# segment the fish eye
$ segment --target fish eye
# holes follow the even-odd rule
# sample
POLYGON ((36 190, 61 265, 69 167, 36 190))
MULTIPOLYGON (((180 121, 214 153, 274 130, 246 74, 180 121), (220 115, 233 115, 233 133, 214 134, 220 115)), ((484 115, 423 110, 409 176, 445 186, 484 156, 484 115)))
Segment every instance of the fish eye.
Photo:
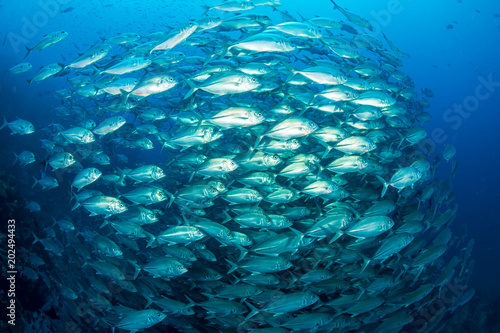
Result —
POLYGON ((180 265, 179 264, 177 268, 180 270, 182 270, 183 267, 180 265))

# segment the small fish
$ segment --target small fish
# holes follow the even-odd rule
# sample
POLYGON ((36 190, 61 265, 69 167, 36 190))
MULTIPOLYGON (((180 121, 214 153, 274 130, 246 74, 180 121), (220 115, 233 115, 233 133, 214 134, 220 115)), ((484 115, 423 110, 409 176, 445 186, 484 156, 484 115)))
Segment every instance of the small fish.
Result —
POLYGON ((6 118, 4 116, 4 122, 2 126, 1 125, 0 130, 8 126, 11 130, 11 135, 17 134, 21 135, 25 135, 34 133, 35 131, 33 124, 28 121, 20 119, 19 118, 11 122, 7 122, 6 118))
POLYGON ((347 19, 353 23, 362 27, 364 27, 373 32, 373 28, 370 22, 363 18, 358 15, 352 13, 340 7, 332 0, 330 0, 334 6, 334 9, 336 9, 340 11, 347 19))
POLYGON ((72 187, 76 187, 79 191, 85 186, 89 185, 96 181, 102 174, 102 172, 96 168, 86 168, 88 169, 84 169, 77 174, 74 179, 71 185, 72 187))
POLYGON ((28 48, 26 45, 27 52, 24 58, 25 58, 34 50, 42 50, 49 46, 54 44, 64 39, 68 36, 68 33, 64 31, 57 31, 49 34, 45 35, 39 43, 32 48, 28 48))
POLYGON ((21 166, 25 166, 34 162, 35 162, 35 157, 33 153, 29 151, 23 151, 18 155, 15 153, 14 152, 15 159, 13 163, 14 166, 18 161, 21 166))
POLYGON ((124 125, 125 125, 126 121, 123 117, 119 116, 114 116, 107 118, 101 122, 98 126, 93 129, 92 132, 98 135, 104 136, 117 130, 124 125))
POLYGON ((117 198, 106 196, 99 195, 97 196, 93 196, 83 201, 81 205, 85 207, 91 214, 90 216, 100 215, 104 215, 107 217, 125 212, 127 208, 123 202, 117 198))
POLYGON ((184 41, 197 30, 198 26, 197 22, 188 22, 182 26, 170 32, 164 39, 161 43, 153 47, 150 51, 151 53, 157 50, 170 50, 174 47, 180 43, 184 41))
POLYGON ((40 69, 31 80, 27 80, 30 86, 33 81, 41 81, 46 79, 57 74, 63 70, 65 66, 62 64, 58 63, 54 63, 45 66, 40 69))
POLYGON ((7 70, 8 73, 13 74, 17 74, 25 72, 31 69, 32 69, 32 65, 29 63, 20 63, 7 70))
POLYGON ((126 59, 100 72, 100 74, 106 74, 121 75, 129 73, 143 69, 147 67, 151 64, 151 60, 147 58, 143 57, 136 58, 126 59))
POLYGON ((76 161, 71 153, 65 152, 60 152, 62 153, 57 153, 52 156, 48 161, 48 163, 53 169, 53 171, 59 169, 66 168, 74 164, 76 161))
POLYGON ((167 315, 158 310, 147 309, 149 310, 144 310, 134 311, 127 314, 116 325, 116 327, 121 329, 128 330, 134 332, 144 329, 149 328, 159 323, 167 317, 167 315))
POLYGON ((38 184, 42 186, 42 189, 51 189, 56 187, 59 186, 57 179, 54 178, 46 175, 42 172, 42 176, 40 180, 38 180, 34 177, 33 176, 34 182, 33 186, 32 184, 32 188, 33 188, 38 184))
POLYGON ((41 211, 41 207, 40 206, 37 202, 33 201, 29 201, 31 202, 27 203, 26 208, 31 212, 37 212, 41 211))
POLYGON ((67 140, 73 143, 78 144, 86 144, 94 142, 95 140, 93 133, 89 130, 85 128, 79 127, 74 127, 67 130, 58 133, 61 135, 67 140))
POLYGON ((101 45, 96 45, 91 48, 87 51, 80 55, 79 57, 65 67, 72 68, 83 68, 92 64, 98 61, 106 56, 111 49, 111 46, 107 44, 99 44, 101 45))

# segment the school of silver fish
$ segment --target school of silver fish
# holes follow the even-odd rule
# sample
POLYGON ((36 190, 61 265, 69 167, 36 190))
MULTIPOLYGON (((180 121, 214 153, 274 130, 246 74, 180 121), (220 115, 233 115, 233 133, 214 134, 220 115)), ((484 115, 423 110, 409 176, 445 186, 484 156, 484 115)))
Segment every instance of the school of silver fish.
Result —
MULTIPOLYGON (((68 87, 55 92, 62 105, 53 110, 59 121, 42 131, 25 119, 3 120, 13 135, 38 135, 45 155, 44 165, 34 176, 33 189, 48 194, 55 187, 66 187, 72 198, 60 198, 64 213, 47 222, 44 235, 36 234, 23 274, 34 281, 40 277, 54 294, 50 303, 60 319, 42 324, 36 320, 28 325, 27 331, 63 331, 69 327, 97 331, 198 332, 438 332, 443 318, 471 299, 475 290, 465 288, 472 272, 472 242, 453 234, 450 226, 458 213, 451 181, 456 171, 455 147, 447 145, 442 156, 453 168, 449 179, 436 177, 441 158, 433 153, 424 124, 431 120, 428 88, 418 94, 410 77, 401 71, 403 53, 386 37, 379 39, 370 34, 371 26, 367 20, 331 2, 350 22, 342 22, 326 17, 296 18, 280 8, 279 0, 232 1, 207 8, 203 16, 167 31, 143 35, 124 33, 103 39, 68 64, 54 63, 42 67, 29 81, 31 85, 51 77, 64 76, 68 87), (450 293, 449 284, 463 286, 433 321, 413 326, 419 312, 450 293), (46 264, 66 268, 60 271, 44 270, 46 264)), ((38 52, 71 36, 62 30, 45 36, 26 56, 38 52)), ((40 155, 25 151, 15 153, 15 162, 25 168, 40 155)), ((21 63, 8 71, 16 75, 32 69, 30 63, 21 63)), ((27 208, 36 212, 44 209, 34 201, 27 208)))

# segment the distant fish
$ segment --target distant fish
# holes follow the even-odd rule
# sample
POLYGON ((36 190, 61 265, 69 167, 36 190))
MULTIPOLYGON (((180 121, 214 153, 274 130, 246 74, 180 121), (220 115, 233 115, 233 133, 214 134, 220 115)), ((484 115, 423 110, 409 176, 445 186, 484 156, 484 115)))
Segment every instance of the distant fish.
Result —
POLYGON ((69 7, 61 11, 61 13, 67 13, 73 10, 75 8, 73 7, 69 7))
POLYGON ((29 151, 24 151, 19 154, 19 155, 14 152, 15 158, 13 165, 17 163, 18 161, 21 166, 23 166, 35 162, 35 157, 33 153, 29 151))
POLYGON ((29 63, 20 63, 5 71, 11 74, 17 74, 25 72, 31 69, 32 67, 33 66, 29 63))
POLYGON ((37 202, 33 201, 27 203, 26 208, 32 212, 37 212, 41 211, 41 207, 40 206, 37 202))
POLYGON ((51 33, 44 36, 40 42, 32 48, 28 48, 26 45, 27 53, 24 58, 25 58, 34 50, 42 50, 49 46, 54 44, 64 39, 68 36, 68 33, 64 31, 58 31, 51 33))

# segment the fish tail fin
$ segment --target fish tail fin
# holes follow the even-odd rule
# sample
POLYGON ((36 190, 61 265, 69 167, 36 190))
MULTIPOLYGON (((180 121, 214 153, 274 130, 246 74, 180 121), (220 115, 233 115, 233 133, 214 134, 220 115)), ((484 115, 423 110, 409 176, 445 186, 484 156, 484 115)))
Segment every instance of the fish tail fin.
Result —
POLYGON ((33 188, 39 183, 39 179, 38 181, 33 175, 32 177, 34 180, 34 184, 33 182, 32 188, 33 188))
MULTIPOLYGON (((203 63, 202 67, 204 67, 211 61, 213 60, 218 53, 214 53, 207 56, 207 57, 203 63)), ((221 50, 219 53, 222 52, 221 50)))
POLYGON ((122 89, 120 89, 120 91, 122 95, 123 99, 121 101, 121 105, 124 106, 125 106, 128 100, 129 96, 131 93, 132 92, 128 92, 122 89))
POLYGON ((248 321, 248 320, 256 315, 261 311, 251 304, 247 302, 244 303, 251 309, 251 312, 245 318, 244 322, 248 321))
POLYGON ((156 239, 156 237, 152 234, 148 232, 144 231, 144 232, 150 239, 147 244, 146 248, 150 247, 154 242, 156 239))
POLYGON ((57 222, 55 218, 52 216, 52 218, 54 222, 52 225, 53 228, 54 224, 55 226, 57 222))
POLYGON ((344 234, 343 232, 339 230, 330 240, 329 243, 330 244, 334 242, 338 239, 344 234))
POLYGON ((145 307, 146 308, 148 308, 153 302, 153 300, 147 295, 143 295, 144 297, 145 299, 146 297, 147 303, 145 307))
POLYGON ((240 250, 240 257, 239 255, 238 261, 240 261, 245 257, 248 252, 248 250, 247 250, 240 245, 235 243, 234 246, 240 250))
POLYGON ((366 290, 364 287, 360 286, 358 287, 361 291, 357 299, 356 299, 357 301, 365 294, 366 290))
POLYGON ((340 7, 332 0, 330 0, 334 6, 334 9, 339 9, 340 7))
POLYGON ((197 129, 198 131, 198 129, 203 123, 205 119, 204 119, 203 115, 202 115, 198 112, 197 111, 193 111, 193 113, 195 116, 199 121, 197 125, 196 131, 197 129))
POLYGON ((229 214, 227 209, 225 209, 224 211, 223 209, 223 213, 225 217, 225 219, 220 223, 223 224, 224 224, 228 222, 232 219, 231 215, 229 214))
POLYGON ((298 280, 298 278, 292 273, 290 273, 291 279, 290 283, 288 284, 287 289, 292 288, 298 280))
POLYGON ((220 56, 219 60, 223 60, 227 55, 229 51, 231 48, 231 46, 225 46, 220 52, 220 56))
POLYGON ((288 74, 285 82, 288 82, 297 72, 291 65, 284 61, 282 63, 287 69, 290 73, 288 74))
POLYGON ((190 183, 191 182, 193 178, 196 173, 196 171, 193 171, 191 174, 188 182, 190 183))
POLYGON ((185 95, 183 99, 187 99, 189 97, 198 89, 189 79, 185 79, 186 82, 190 88, 190 89, 186 95, 185 95))
POLYGON ((61 76, 57 74, 61 73, 67 66, 67 65, 58 62, 57 64, 61 67, 61 68, 60 72, 55 75, 57 76, 61 76))
POLYGON ((233 285, 235 285, 239 283, 241 279, 236 276, 233 274, 227 277, 229 278, 229 279, 232 284, 233 285), (231 281, 232 279, 235 281, 231 281))
POLYGON ((71 203, 75 197, 73 191, 71 191, 73 190, 69 191, 70 196, 69 203, 70 205, 71 203))
POLYGON ((40 241, 38 237, 33 233, 35 232, 32 232, 33 238, 34 236, 34 242, 33 240, 32 244, 38 243, 36 242, 40 241))
POLYGON ((237 265, 228 259, 226 257, 225 261, 229 263, 231 267, 228 272, 227 274, 230 274, 237 269, 238 269, 238 265, 237 265))
POLYGON ((405 139, 403 135, 401 133, 397 132, 398 136, 400 137, 400 141, 397 147, 398 150, 403 143, 405 139))
POLYGON ((79 207, 80 205, 79 201, 78 203, 77 201, 76 203, 72 208, 71 210, 73 211, 79 207))
POLYGON ((381 199, 386 194, 388 187, 389 184, 381 177, 380 176, 376 176, 379 181, 383 184, 383 190, 382 188, 381 199))
POLYGON ((204 11, 202 15, 199 17, 203 17, 211 8, 211 7, 205 4, 202 4, 200 5, 204 11))
POLYGON ((290 227, 289 228, 299 239, 299 246, 303 245, 303 239, 305 236, 305 234, 301 232, 294 228, 290 227))
POLYGON ((141 270, 141 269, 138 264, 134 261, 132 260, 128 260, 128 261, 134 268, 135 269, 133 281, 134 280, 136 279, 138 275, 141 270))
POLYGON ((109 224, 109 220, 107 219, 106 218, 99 228, 103 228, 105 226, 109 224))
POLYGON ((119 168, 117 168, 118 172, 118 173, 120 177, 118 181, 118 184, 123 184, 121 183, 125 184, 125 180, 128 175, 128 173, 124 171, 119 168))
POLYGON ((15 165, 18 160, 18 156, 14 151, 13 153, 15 157, 15 159, 13 163, 11 164, 14 165, 15 165))
POLYGON ((360 272, 361 275, 370 263, 371 261, 371 259, 367 257, 360 253, 360 255, 363 259, 363 264, 362 268, 360 272))
POLYGON ((23 59, 24 59, 30 54, 33 49, 28 48, 30 47, 25 46, 25 47, 27 51, 27 52, 23 59))
POLYGON ((187 303, 186 307, 191 307, 196 305, 196 301, 195 303, 191 298, 186 295, 184 295, 188 301, 188 305, 187 303))
MULTIPOLYGON (((325 150, 322 156, 322 159, 326 159, 325 158, 330 152, 333 148, 333 147, 324 142, 320 141, 317 142, 325 148, 325 150)), ((322 171, 321 168, 320 171, 322 171)))
POLYGON ((254 144, 253 149, 256 149, 259 145, 264 135, 258 135, 256 139, 254 144))
POLYGON ((8 123, 4 115, 3 119, 3 123, 0 128, 0 130, 4 128, 8 125, 8 123))
POLYGON ((170 198, 170 199, 168 203, 167 209, 168 208, 170 208, 176 198, 176 196, 169 192, 165 190, 162 191, 170 198))

